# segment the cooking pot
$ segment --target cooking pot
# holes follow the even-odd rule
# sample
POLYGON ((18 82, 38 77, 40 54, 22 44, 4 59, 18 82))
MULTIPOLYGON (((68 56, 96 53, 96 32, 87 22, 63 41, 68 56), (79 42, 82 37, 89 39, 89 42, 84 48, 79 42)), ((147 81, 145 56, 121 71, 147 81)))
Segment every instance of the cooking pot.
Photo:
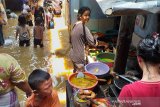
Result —
POLYGON ((120 78, 114 79, 114 81, 113 81, 116 88, 117 88, 118 92, 120 92, 122 88, 126 85, 134 82, 138 80, 139 79, 133 76, 125 75, 116 75, 120 78))

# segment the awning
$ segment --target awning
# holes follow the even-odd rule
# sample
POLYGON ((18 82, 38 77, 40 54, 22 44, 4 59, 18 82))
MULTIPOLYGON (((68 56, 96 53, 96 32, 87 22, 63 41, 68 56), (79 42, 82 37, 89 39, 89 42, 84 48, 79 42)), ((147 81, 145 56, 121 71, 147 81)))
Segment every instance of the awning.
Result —
POLYGON ((138 14, 153 13, 160 13, 160 0, 96 0, 102 10, 104 14, 111 15, 125 15, 138 14))

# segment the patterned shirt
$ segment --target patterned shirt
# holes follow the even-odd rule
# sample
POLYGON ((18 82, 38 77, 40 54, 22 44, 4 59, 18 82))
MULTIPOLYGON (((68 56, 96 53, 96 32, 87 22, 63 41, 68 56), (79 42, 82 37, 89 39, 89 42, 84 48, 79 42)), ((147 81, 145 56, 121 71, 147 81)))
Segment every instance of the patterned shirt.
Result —
POLYGON ((11 56, 7 54, 1 53, 0 56, 0 94, 3 94, 8 92, 12 90, 13 88, 14 90, 14 85, 15 87, 14 83, 17 83, 26 81, 25 73, 21 68, 17 61, 11 56))

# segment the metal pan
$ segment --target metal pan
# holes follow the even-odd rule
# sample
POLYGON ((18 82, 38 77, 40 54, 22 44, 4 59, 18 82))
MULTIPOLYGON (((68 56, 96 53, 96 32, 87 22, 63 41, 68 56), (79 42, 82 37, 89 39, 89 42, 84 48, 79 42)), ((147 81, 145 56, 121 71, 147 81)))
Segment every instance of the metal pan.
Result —
POLYGON ((125 75, 117 75, 120 77, 118 79, 114 79, 114 84, 118 90, 120 90, 126 85, 134 82, 138 80, 136 77, 125 75))

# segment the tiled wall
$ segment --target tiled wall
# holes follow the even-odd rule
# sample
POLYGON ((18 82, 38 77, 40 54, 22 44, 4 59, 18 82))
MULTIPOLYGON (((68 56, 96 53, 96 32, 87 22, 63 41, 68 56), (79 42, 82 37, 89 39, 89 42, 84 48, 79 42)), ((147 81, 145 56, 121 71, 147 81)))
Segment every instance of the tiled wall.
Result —
POLYGON ((91 31, 94 30, 100 32, 105 33, 106 29, 107 30, 113 29, 114 23, 114 19, 112 18, 108 18, 104 19, 90 19, 89 23, 87 25, 91 31))

